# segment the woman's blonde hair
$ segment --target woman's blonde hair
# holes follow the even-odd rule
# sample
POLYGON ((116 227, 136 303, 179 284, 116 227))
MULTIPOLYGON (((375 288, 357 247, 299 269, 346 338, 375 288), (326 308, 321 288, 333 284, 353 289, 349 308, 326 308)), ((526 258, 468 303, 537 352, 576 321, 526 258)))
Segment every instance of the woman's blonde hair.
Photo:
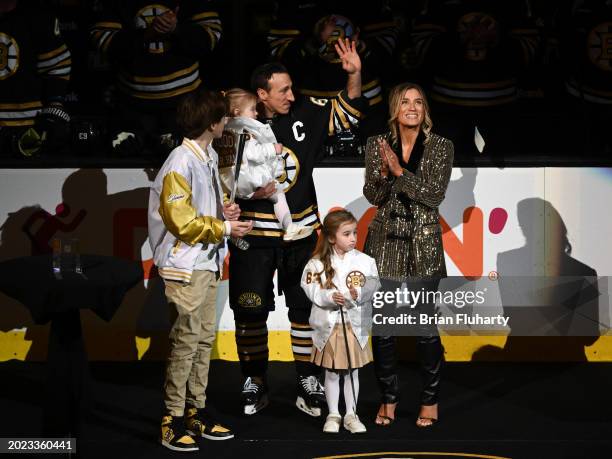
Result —
POLYGON ((333 245, 330 241, 330 238, 334 238, 339 227, 345 223, 358 223, 353 214, 345 210, 336 210, 327 214, 323 222, 322 228, 318 239, 316 247, 313 253, 313 258, 318 258, 323 264, 323 271, 317 273, 319 282, 324 289, 337 288, 332 281, 336 271, 332 268, 331 257, 333 253, 333 245), (320 275, 325 273, 325 284, 321 283, 320 275))
POLYGON ((427 143, 430 137, 433 124, 430 115, 430 108, 425 93, 421 87, 415 83, 406 82, 397 85, 391 89, 389 96, 389 113, 390 117, 388 121, 388 125, 390 130, 392 143, 396 143, 398 140, 399 130, 397 121, 403 97, 407 90, 416 89, 423 100, 424 112, 424 119, 421 128, 425 136, 424 143, 427 143))
POLYGON ((229 111, 228 116, 237 116, 236 110, 239 112, 246 102, 251 100, 256 102, 257 98, 255 94, 241 88, 233 88, 224 92, 224 96, 227 102, 229 111))

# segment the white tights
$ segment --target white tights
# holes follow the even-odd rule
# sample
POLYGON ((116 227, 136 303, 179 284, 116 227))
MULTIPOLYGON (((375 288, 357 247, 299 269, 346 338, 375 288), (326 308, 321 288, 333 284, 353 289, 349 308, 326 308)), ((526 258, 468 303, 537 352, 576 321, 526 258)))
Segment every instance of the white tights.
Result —
MULTIPOLYGON (((351 379, 348 370, 332 370, 326 369, 325 376, 325 394, 330 414, 340 414, 338 409, 340 390, 340 379, 341 371, 344 376, 344 397, 346 408, 346 414, 354 414, 357 400, 353 398, 353 394, 351 386, 351 379)), ((359 388, 358 369, 353 369, 352 374, 355 390, 355 396, 358 397, 359 393, 359 388)))

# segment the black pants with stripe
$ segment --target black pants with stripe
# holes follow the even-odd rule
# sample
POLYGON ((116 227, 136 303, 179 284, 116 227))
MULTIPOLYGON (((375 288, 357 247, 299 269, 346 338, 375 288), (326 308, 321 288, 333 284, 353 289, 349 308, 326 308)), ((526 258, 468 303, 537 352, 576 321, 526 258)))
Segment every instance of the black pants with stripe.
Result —
POLYGON ((230 305, 234 312, 236 330, 235 335, 241 369, 244 376, 264 376, 267 370, 269 357, 267 321, 269 311, 274 310, 273 276, 277 269, 279 274, 279 286, 285 296, 288 309, 288 317, 291 323, 291 343, 297 374, 304 376, 318 374, 321 370, 310 362, 312 347, 312 329, 309 324, 311 304, 300 286, 300 282, 303 270, 311 256, 317 240, 314 235, 303 240, 284 245, 280 248, 252 247, 245 251, 239 250, 230 243, 230 280, 229 284, 230 296, 230 305))

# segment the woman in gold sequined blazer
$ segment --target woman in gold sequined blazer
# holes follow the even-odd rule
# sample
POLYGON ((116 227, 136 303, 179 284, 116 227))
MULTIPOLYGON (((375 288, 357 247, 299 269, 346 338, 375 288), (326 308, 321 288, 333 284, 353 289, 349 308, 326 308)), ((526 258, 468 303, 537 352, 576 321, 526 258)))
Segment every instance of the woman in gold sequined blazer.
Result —
MULTIPOLYGON (((436 289, 440 278, 446 276, 446 271, 438 207, 444 198, 452 170, 454 148, 452 142, 433 133, 428 104, 423 90, 415 84, 403 83, 392 89, 389 97, 390 131, 386 134, 369 138, 366 150, 366 174, 363 192, 370 203, 378 207, 377 213, 370 225, 364 251, 375 258, 383 286, 393 290, 407 280, 427 289, 436 289)), ((428 427, 438 420, 438 398, 443 351, 437 328, 429 326, 418 329, 417 350, 423 382, 423 388, 417 426, 428 427)), ((375 371, 382 394, 381 405, 375 423, 385 426, 393 422, 395 410, 399 397, 399 385, 395 361, 395 336, 372 336, 375 371)), ((423 303, 417 306, 432 314, 434 305, 423 303)))

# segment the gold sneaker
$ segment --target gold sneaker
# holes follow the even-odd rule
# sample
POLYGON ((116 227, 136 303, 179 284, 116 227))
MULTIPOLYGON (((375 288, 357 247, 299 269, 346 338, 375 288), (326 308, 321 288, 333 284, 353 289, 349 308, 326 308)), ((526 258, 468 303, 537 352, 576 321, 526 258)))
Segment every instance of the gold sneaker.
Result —
POLYGON ((183 418, 167 415, 162 418, 161 427, 161 436, 160 441, 162 445, 171 450, 176 451, 198 451, 199 449, 198 445, 192 437, 186 433, 183 423, 183 418))
POLYGON ((200 436, 210 440, 226 440, 234 438, 234 433, 228 428, 223 426, 217 422, 215 422, 205 410, 192 407, 186 409, 186 422, 185 422, 188 433, 194 436, 200 436))

